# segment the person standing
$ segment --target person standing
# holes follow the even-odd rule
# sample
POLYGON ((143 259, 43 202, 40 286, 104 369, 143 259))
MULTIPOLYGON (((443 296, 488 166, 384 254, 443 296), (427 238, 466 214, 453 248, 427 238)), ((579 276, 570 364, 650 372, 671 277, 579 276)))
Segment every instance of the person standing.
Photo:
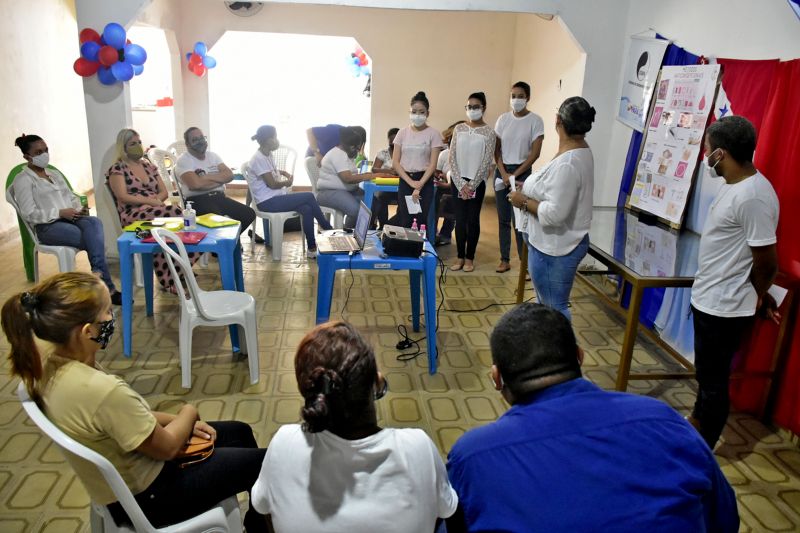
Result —
POLYGON ((752 158, 756 144, 756 130, 748 120, 739 116, 727 116, 708 127, 705 139, 706 164, 711 177, 722 177, 725 181, 711 204, 701 236, 698 255, 698 269, 691 293, 691 300, 694 328, 695 365, 698 390, 696 402, 689 420, 697 429, 712 450, 723 431, 729 411, 728 391, 731 362, 745 331, 757 310, 778 323, 781 316, 775 312, 775 300, 766 292, 777 272, 776 231, 779 212, 778 198, 771 184, 753 165, 752 158))
POLYGON ((233 180, 233 173, 216 153, 209 151, 207 138, 198 127, 190 127, 184 133, 184 139, 188 150, 177 159, 175 173, 182 188, 185 200, 192 202, 197 215, 213 213, 225 216, 240 221, 240 233, 250 226, 255 219, 255 210, 225 195, 225 184, 233 180))
POLYGON ((558 152, 550 162, 525 181, 522 191, 514 191, 507 197, 510 203, 524 212, 523 227, 528 236, 528 266, 539 302, 557 309, 570 319, 569 297, 579 263, 588 252, 589 242, 589 229, 592 217, 594 174, 593 156, 585 137, 594 122, 595 110, 584 98, 575 96, 567 99, 561 104, 556 117, 556 131, 559 137, 558 152))
POLYGON ((503 113, 496 122, 495 129, 498 138, 495 155, 497 167, 495 175, 496 206, 499 226, 500 262, 495 272, 504 273, 511 269, 510 262, 510 247, 512 230, 515 236, 517 251, 520 258, 524 239, 516 228, 513 209, 507 199, 511 186, 510 177, 514 176, 517 187, 521 189, 524 182, 531 172, 531 166, 540 156, 544 135, 544 125, 541 117, 527 109, 530 98, 531 87, 527 82, 520 81, 512 85, 510 103, 512 111, 503 113))
POLYGON ((474 271, 474 258, 480 235, 480 213, 486 189, 485 183, 490 174, 496 142, 495 131, 482 120, 486 109, 486 99, 483 91, 470 94, 465 108, 468 121, 454 127, 449 153, 451 187, 451 192, 456 222, 455 228, 457 251, 457 261, 451 265, 451 270, 474 271))
POLYGON ((401 129, 395 138, 392 165, 400 177, 398 192, 398 224, 403 227, 410 227, 415 217, 420 225, 427 222, 429 210, 432 206, 434 191, 433 180, 439 153, 443 146, 441 134, 426 123, 430 113, 430 104, 424 92, 420 91, 413 96, 410 103, 410 125, 401 129), (411 215, 408 211, 406 196, 411 196, 412 202, 419 204, 422 212, 411 215))
MULTIPOLYGON (((394 150, 393 143, 400 128, 392 128, 387 132, 388 147, 379 151, 374 160, 372 167, 372 172, 380 175, 397 176, 397 173, 392 166, 392 154, 394 150)), ((379 224, 381 228, 390 221, 388 210, 389 205, 397 205, 397 195, 391 192, 379 192, 374 193, 372 209, 373 217, 379 224)))

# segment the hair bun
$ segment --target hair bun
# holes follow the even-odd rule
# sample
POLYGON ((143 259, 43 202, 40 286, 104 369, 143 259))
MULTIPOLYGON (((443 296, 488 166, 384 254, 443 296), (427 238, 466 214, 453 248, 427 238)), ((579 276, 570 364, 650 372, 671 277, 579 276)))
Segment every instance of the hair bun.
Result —
POLYGON ((424 91, 418 91, 415 96, 415 98, 426 98, 426 95, 424 91))

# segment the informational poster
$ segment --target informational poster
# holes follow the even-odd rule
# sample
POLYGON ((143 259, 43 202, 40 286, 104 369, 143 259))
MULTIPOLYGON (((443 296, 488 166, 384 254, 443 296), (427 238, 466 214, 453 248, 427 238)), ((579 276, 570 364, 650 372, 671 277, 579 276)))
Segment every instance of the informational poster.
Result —
POLYGON ((640 132, 644 130, 647 113, 649 109, 654 87, 667 45, 669 41, 660 39, 632 36, 629 49, 629 53, 623 76, 618 116, 618 120, 640 132))
POLYGON ((710 113, 713 109, 720 70, 720 65, 669 66, 662 69, 643 141, 636 177, 629 200, 629 205, 657 216, 676 226, 681 224, 694 174, 702 148, 701 143, 710 113))
POLYGON ((646 224, 640 221, 636 215, 629 212, 626 215, 626 231, 625 264, 630 268, 642 276, 665 277, 671 277, 676 275, 676 264, 678 235, 677 230, 671 230, 662 226, 646 224))

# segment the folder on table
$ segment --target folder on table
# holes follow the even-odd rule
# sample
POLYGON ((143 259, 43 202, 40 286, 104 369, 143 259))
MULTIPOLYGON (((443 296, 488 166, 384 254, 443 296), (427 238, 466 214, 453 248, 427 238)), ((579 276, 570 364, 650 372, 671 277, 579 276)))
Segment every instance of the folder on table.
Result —
POLYGON ((212 228, 235 225, 240 223, 236 220, 225 216, 211 213, 198 216, 196 219, 197 224, 212 228))
POLYGON ((136 221, 124 227, 123 230, 127 232, 134 232, 138 229, 146 230, 150 230, 154 228, 164 228, 173 231, 179 231, 183 229, 184 225, 183 219, 180 217, 162 217, 151 220, 146 220, 136 221))

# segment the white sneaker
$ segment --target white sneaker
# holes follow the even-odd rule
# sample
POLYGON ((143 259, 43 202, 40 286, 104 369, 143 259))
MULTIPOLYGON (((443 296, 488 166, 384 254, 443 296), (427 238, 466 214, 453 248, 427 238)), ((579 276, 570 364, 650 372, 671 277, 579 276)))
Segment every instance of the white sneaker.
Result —
POLYGON ((316 249, 310 250, 312 249, 308 249, 306 255, 308 259, 315 259, 317 259, 316 258, 318 254, 316 249))

